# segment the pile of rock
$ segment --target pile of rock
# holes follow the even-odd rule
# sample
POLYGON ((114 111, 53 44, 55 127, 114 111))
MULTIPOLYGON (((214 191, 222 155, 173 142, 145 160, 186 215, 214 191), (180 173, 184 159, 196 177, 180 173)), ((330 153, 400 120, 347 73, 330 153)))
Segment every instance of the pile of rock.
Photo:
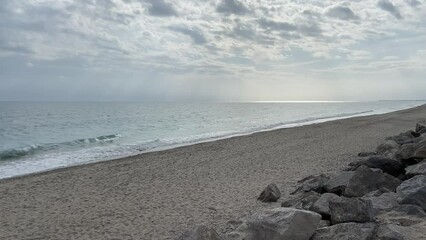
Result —
MULTIPOLYGON (((299 186, 292 194, 290 198, 283 201, 280 208, 266 209, 255 214, 242 222, 236 230, 221 237, 212 229, 202 226, 181 236, 180 240, 279 240, 283 239, 302 240, 343 240, 347 239, 374 240, 426 239, 426 122, 418 122, 415 131, 409 131, 386 139, 384 143, 378 146, 375 152, 368 152, 360 153, 358 161, 350 163, 347 170, 332 178, 322 174, 305 178, 298 182, 299 186)), ((257 199, 266 202, 275 202, 282 196, 276 184, 269 184, 257 199)))

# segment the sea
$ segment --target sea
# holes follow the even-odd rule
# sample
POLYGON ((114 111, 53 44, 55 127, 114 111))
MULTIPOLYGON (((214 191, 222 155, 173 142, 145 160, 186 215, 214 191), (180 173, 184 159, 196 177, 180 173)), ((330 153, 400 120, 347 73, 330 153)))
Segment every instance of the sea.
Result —
POLYGON ((0 179, 8 178, 65 167, 120 158, 138 154, 224 138, 281 128, 286 128, 346 118, 386 113, 418 106, 426 103, 425 101, 373 101, 371 102, 243 102, 221 103, 152 103, 130 102, 0 102, 0 179))

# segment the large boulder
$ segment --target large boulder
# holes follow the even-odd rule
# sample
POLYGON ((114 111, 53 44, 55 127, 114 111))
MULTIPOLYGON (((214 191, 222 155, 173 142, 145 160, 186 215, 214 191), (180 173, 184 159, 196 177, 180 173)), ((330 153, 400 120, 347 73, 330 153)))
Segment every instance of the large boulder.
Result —
POLYGON ((345 190, 344 195, 354 197, 360 197, 372 191, 382 188, 387 188, 393 192, 401 182, 400 180, 388 174, 384 173, 380 171, 375 171, 365 166, 360 166, 355 172, 354 176, 350 180, 345 190))
POLYGON ((365 195, 360 199, 366 200, 371 202, 372 209, 373 213, 373 215, 376 215, 383 211, 394 208, 395 207, 399 205, 398 200, 398 196, 396 193, 392 192, 388 192, 382 194, 378 196, 365 195))
POLYGON ((398 187, 396 190, 398 195, 399 195, 399 202, 402 204, 412 204, 417 205, 426 210, 426 176, 424 175, 418 175, 414 177, 405 181, 400 185, 398 187))
POLYGON ((312 239, 313 240, 372 240, 377 227, 377 225, 373 223, 351 223, 346 223, 338 224, 328 227, 318 229, 312 239))
POLYGON ((370 201, 356 198, 350 198, 340 197, 339 199, 330 201, 329 204, 329 210, 331 217, 331 222, 334 226, 334 224, 350 222, 357 222, 361 223, 368 222, 372 222, 373 218, 372 205, 370 201))
POLYGON ((426 214, 422 208, 416 205, 405 204, 396 206, 391 209, 384 210, 375 216, 378 222, 382 224, 394 224, 402 226, 410 226, 418 224, 425 221, 426 217, 426 214))
POLYGON ((415 131, 419 133, 421 133, 426 132, 426 120, 422 120, 424 121, 420 121, 416 124, 416 128, 415 131))
POLYGON ((295 191, 290 194, 293 194, 307 192, 314 191, 319 193, 323 193, 325 191, 324 187, 327 182, 329 181, 329 177, 323 174, 319 174, 321 175, 315 175, 307 177, 297 182, 300 185, 295 191))
POLYGON ((378 155, 380 155, 385 156, 389 158, 393 158, 398 150, 399 146, 400 145, 391 140, 388 140, 386 141, 378 146, 377 145, 376 151, 378 155))
POLYGON ((392 140, 398 144, 401 145, 409 143, 411 143, 415 142, 415 138, 419 137, 420 135, 420 134, 414 131, 411 130, 406 132, 398 134, 398 135, 386 138, 386 140, 392 140))
POLYGON ((334 193, 338 195, 340 195, 344 192, 345 192, 346 187, 348 184, 350 180, 355 174, 355 172, 353 171, 345 171, 347 172, 343 172, 337 176, 331 179, 327 182, 325 186, 325 190, 330 193, 334 193))
POLYGON ((281 197, 281 193, 279 189, 276 184, 272 183, 271 183, 263 190, 258 198, 258 200, 262 201, 263 202, 275 202, 281 197))
POLYGON ((417 164, 410 166, 409 166, 405 168, 406 174, 408 176, 422 175, 426 175, 426 160, 423 160, 423 161, 417 164))
POLYGON ((300 240, 309 240, 312 236, 317 228, 321 219, 320 215, 314 212, 289 208, 277 208, 273 209, 267 209, 256 213, 249 218, 245 224, 238 228, 235 232, 228 234, 228 239, 239 240, 281 240, 285 239, 300 240))
POLYGON ((415 152, 413 157, 416 159, 426 159, 426 143, 422 143, 419 147, 415 152))
POLYGON ((221 240, 222 238, 218 235, 216 231, 203 225, 201 225, 196 227, 192 230, 190 230, 186 232, 181 236, 177 239, 180 240, 221 240))
POLYGON ((408 160, 414 158, 414 155, 416 151, 420 146, 420 144, 418 143, 411 143, 403 145, 398 149, 398 150, 395 155, 395 158, 401 161, 406 160, 408 160))
POLYGON ((385 225, 380 225, 377 230, 376 237, 375 235, 375 240, 402 240, 406 239, 403 234, 403 233, 400 232, 399 227, 400 226, 389 224, 383 224, 385 225))
POLYGON ((404 173, 404 169, 403 165, 399 162, 395 160, 380 156, 372 156, 365 160, 360 161, 352 165, 354 165, 351 170, 355 170, 359 167, 362 166, 366 166, 370 168, 380 169, 384 172, 396 177, 404 173))
POLYGON ((312 207, 315 202, 319 199, 321 195, 316 192, 312 191, 310 192, 306 192, 302 193, 292 196, 292 198, 288 199, 281 204, 282 207, 292 207, 292 208, 308 210, 312 207))
POLYGON ((321 196, 313 205, 310 209, 311 210, 320 214, 325 218, 328 219, 330 218, 330 210, 329 205, 330 201, 337 201, 341 198, 337 195, 332 193, 325 193, 321 195, 321 196))

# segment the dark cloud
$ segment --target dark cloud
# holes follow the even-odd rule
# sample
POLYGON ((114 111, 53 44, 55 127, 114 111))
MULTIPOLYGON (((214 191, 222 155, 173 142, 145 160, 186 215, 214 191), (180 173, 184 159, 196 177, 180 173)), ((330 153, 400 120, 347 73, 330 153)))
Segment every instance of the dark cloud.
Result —
POLYGON ((258 21, 258 22, 261 27, 265 29, 271 30, 282 31, 293 31, 297 30, 297 27, 293 24, 285 22, 281 22, 269 20, 264 18, 263 18, 258 21))
POLYGON ((378 7, 379 7, 383 10, 388 12, 394 16, 396 18, 400 20, 403 19, 403 18, 398 8, 391 2, 387 0, 380 0, 378 3, 378 7))
POLYGON ((355 13, 348 7, 340 6, 336 6, 327 10, 326 14, 331 17, 343 20, 355 20, 359 19, 359 17, 355 15, 355 13))
POLYGON ((222 0, 222 2, 217 6, 216 11, 220 13, 228 14, 243 15, 249 12, 249 9, 242 3, 237 0, 222 0))
POLYGON ((199 29, 186 27, 182 26, 172 26, 168 28, 173 31, 178 32, 185 35, 189 36, 193 40, 194 44, 201 45, 206 43, 207 41, 204 35, 199 29))
POLYGON ((153 16, 166 17, 173 16, 177 16, 178 14, 176 10, 173 5, 169 3, 164 0, 146 0, 150 5, 149 10, 148 8, 148 13, 153 16))

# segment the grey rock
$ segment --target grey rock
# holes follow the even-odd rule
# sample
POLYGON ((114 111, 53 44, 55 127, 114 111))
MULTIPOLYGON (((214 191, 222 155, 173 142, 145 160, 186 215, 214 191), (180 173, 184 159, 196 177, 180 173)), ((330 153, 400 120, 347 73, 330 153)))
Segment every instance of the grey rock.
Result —
POLYGON ((351 170, 355 170, 359 167, 362 166, 366 166, 370 168, 380 169, 384 172, 396 177, 404 173, 404 169, 403 165, 399 162, 395 160, 380 156, 372 156, 367 159, 353 163, 352 162, 353 166, 351 170))
POLYGON ((422 143, 419 147, 414 154, 414 156, 413 157, 417 159, 426 159, 426 143, 422 143))
POLYGON ((334 224, 351 222, 357 222, 361 223, 368 222, 373 222, 373 217, 372 205, 370 201, 356 198, 350 198, 340 197, 340 199, 330 201, 329 204, 331 218, 331 222, 334 226, 334 224))
POLYGON ((334 193, 338 195, 341 195, 345 190, 350 180, 355 174, 355 172, 353 171, 345 171, 347 172, 343 172, 339 175, 329 180, 325 186, 325 190, 330 193, 334 193))
POLYGON ((377 221, 383 224, 394 224, 402 226, 410 226, 415 225, 422 222, 426 222, 426 214, 422 208, 415 205, 405 204, 403 205, 395 206, 394 208, 385 210, 380 212, 376 217, 377 221))
POLYGON ((317 228, 321 219, 320 215, 314 212, 289 208, 276 208, 274 209, 269 209, 258 212, 249 218, 245 224, 244 224, 233 233, 228 234, 227 238, 235 240, 280 240, 284 239, 301 240, 309 240, 317 228))
POLYGON ((313 240, 369 240, 373 239, 375 231, 377 230, 377 225, 373 223, 341 223, 343 224, 338 224, 328 227, 318 229, 312 239, 313 240))
POLYGON ((396 193, 392 192, 387 192, 389 193, 384 193, 379 196, 363 196, 361 199, 370 201, 372 206, 373 215, 376 215, 385 210, 391 209, 399 205, 398 200, 398 196, 396 193))
POLYGON ((341 198, 337 195, 332 193, 325 193, 321 195, 321 196, 313 205, 310 209, 311 210, 320 214, 326 218, 329 218, 330 216, 330 210, 329 205, 330 201, 337 201, 341 198))
POLYGON ((396 153, 395 156, 396 159, 401 160, 408 160, 414 158, 414 155, 416 151, 420 146, 420 144, 418 143, 410 143, 408 144, 402 145, 396 153))
POLYGON ((421 175, 426 175, 426 160, 423 160, 423 161, 417 164, 411 166, 405 167, 406 175, 410 176, 421 175))
POLYGON ((409 143, 411 143, 415 142, 414 139, 420 136, 420 134, 414 131, 410 130, 410 131, 405 132, 398 135, 386 138, 386 140, 392 140, 398 144, 401 145, 409 143))
POLYGON ((373 156, 377 154, 376 152, 360 152, 358 155, 358 157, 366 157, 373 156))
POLYGON ((383 143, 379 145, 376 149, 377 154, 380 155, 385 156, 389 158, 393 158, 398 150, 398 149, 400 145, 395 142, 391 140, 388 140, 383 143))
POLYGON ((180 240, 221 240, 222 238, 218 235, 216 231, 203 225, 199 226, 198 226, 194 229, 186 232, 181 236, 177 239, 180 240))
POLYGON ((422 120, 424 121, 420 121, 416 124, 416 128, 415 131, 418 132, 423 132, 421 131, 426 130, 426 120, 422 120))
POLYGON ((344 193, 345 196, 360 197, 372 191, 382 188, 387 188, 393 192, 401 182, 400 180, 387 174, 388 173, 383 173, 378 171, 374 171, 369 168, 365 166, 361 166, 356 170, 354 175, 349 181, 344 193))
POLYGON ((295 191, 290 194, 294 194, 299 193, 313 191, 320 193, 322 193, 325 191, 324 187, 327 182, 329 181, 329 177, 326 176, 322 174, 318 175, 315 175, 307 177, 299 181, 298 180, 298 184, 301 184, 295 191))
POLYGON ((263 202, 275 202, 281 197, 281 193, 276 184, 272 183, 271 183, 263 190, 258 198, 258 200, 262 201, 263 202))
POLYGON ((377 190, 375 190, 364 195, 363 197, 377 197, 382 195, 382 194, 391 192, 393 192, 388 189, 383 187, 384 188, 381 188, 377 190))
POLYGON ((397 193, 399 196, 399 202, 402 204, 411 204, 420 206, 424 210, 426 210, 426 176, 424 175, 418 175, 414 177, 405 181, 396 189, 397 193))
POLYGON ((281 206, 284 207, 292 207, 298 209, 300 209, 309 210, 318 199, 319 199, 321 195, 316 192, 312 191, 310 192, 302 193, 294 196, 286 201, 282 202, 281 206))
POLYGON ((377 232, 375 238, 377 240, 402 240, 406 239, 403 234, 399 231, 398 226, 390 224, 386 224, 384 225, 380 225, 377 230, 377 232))
POLYGON ((328 227, 331 226, 331 222, 328 220, 321 220, 318 226, 318 228, 328 227))

